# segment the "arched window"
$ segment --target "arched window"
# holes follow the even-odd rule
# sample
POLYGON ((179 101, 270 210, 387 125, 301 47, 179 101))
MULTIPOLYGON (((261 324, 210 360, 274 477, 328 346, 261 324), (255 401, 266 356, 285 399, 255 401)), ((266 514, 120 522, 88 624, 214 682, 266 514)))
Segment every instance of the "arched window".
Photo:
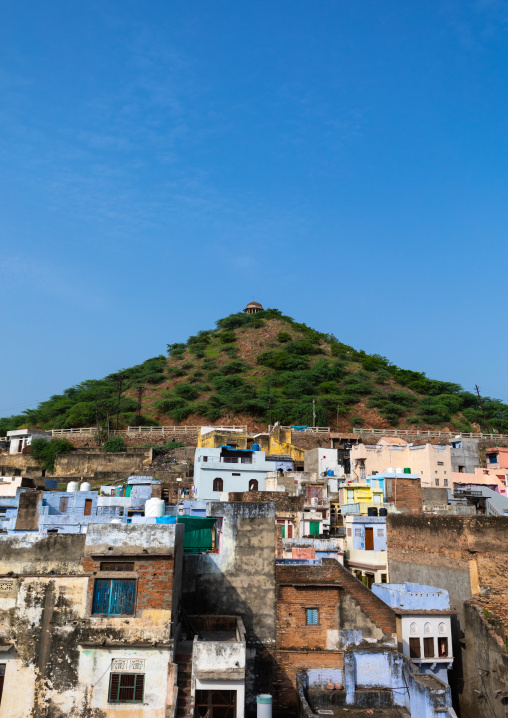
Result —
POLYGON ((258 481, 255 479, 251 479, 249 482, 249 491, 258 491, 258 481))
POLYGON ((412 622, 410 628, 410 633, 413 634, 417 634, 418 632, 418 628, 416 623, 414 622, 412 622))
POLYGON ((446 632, 446 628, 444 623, 442 621, 439 625, 439 633, 441 634, 445 634, 446 632))
POLYGON ((426 622, 424 626, 424 633, 426 634, 430 634, 431 632, 431 627, 430 623, 426 622))
POLYGON ((221 478, 215 478, 213 482, 213 491, 220 492, 224 491, 223 490, 223 479, 221 478))

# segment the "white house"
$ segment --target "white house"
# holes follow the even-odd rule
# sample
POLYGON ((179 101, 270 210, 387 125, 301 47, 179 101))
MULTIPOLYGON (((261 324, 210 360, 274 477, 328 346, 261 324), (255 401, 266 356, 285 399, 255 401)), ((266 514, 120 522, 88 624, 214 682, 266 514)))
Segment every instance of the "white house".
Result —
POLYGON ((414 663, 418 665, 423 673, 432 673, 446 683, 448 682, 448 672, 452 667, 453 662, 451 617, 456 611, 450 610, 449 595, 446 590, 421 584, 405 583, 401 584, 374 584, 371 590, 397 613, 397 634, 399 642, 399 650, 414 663))
POLYGON ((212 448, 200 447, 196 448, 194 468, 194 497, 199 500, 220 500, 223 493, 236 492, 243 492, 251 490, 260 491, 265 491, 267 473, 273 469, 273 464, 266 461, 265 452, 248 449, 237 449, 225 445, 218 448, 212 448))
POLYGON ((50 440, 52 436, 51 432, 47 432, 39 430, 27 429, 18 429, 16 430, 8 431, 7 436, 10 440, 10 447, 9 454, 15 454, 22 453, 23 449, 31 444, 32 440, 38 438, 42 438, 50 440))

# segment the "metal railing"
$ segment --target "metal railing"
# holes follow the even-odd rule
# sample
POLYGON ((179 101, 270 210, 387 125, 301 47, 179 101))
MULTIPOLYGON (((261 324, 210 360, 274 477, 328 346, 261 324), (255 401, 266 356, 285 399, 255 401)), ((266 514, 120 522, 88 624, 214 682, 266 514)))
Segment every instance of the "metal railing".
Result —
POLYGON ((402 429, 398 430, 394 429, 387 429, 361 428, 357 427, 352 430, 354 434, 365 435, 372 435, 384 437, 402 437, 437 438, 441 437, 449 439, 474 438, 489 440, 508 440, 508 435, 496 433, 457 432, 432 430, 402 429))

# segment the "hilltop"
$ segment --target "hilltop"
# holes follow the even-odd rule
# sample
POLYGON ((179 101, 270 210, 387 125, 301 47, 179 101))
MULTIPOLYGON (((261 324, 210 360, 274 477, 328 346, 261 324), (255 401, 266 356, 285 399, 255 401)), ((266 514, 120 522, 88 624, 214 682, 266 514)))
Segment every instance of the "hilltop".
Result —
MULTIPOLYGON (((0 420, 0 435, 17 427, 64 428, 96 425, 97 421, 104 427, 108 418, 112 426, 126 426, 135 424, 139 393, 142 386, 141 425, 204 424, 208 423, 247 424, 253 429, 266 428, 266 423, 312 425, 314 398, 317 424, 346 430, 354 426, 367 426, 377 428, 446 428, 459 431, 486 431, 487 427, 478 397, 457 384, 430 379, 423 373, 399 368, 381 355, 371 355, 341 342, 332 334, 321 333, 272 308, 253 314, 237 313, 216 321, 216 329, 200 331, 183 343, 168 344, 167 353, 99 380, 88 380, 42 402, 37 408, 0 420)), ((483 398, 486 417, 491 429, 508 434, 508 406, 496 399, 483 398)))

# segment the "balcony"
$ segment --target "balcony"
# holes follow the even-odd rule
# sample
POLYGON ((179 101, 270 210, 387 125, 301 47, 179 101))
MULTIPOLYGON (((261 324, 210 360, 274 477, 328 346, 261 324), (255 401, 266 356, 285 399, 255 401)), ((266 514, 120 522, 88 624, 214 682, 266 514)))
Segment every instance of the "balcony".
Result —
POLYGON ((190 625, 195 633, 192 646, 192 667, 193 678, 201 681, 218 680, 238 680, 243 681, 245 677, 246 653, 245 628, 241 618, 233 615, 195 615, 188 617, 190 625))

